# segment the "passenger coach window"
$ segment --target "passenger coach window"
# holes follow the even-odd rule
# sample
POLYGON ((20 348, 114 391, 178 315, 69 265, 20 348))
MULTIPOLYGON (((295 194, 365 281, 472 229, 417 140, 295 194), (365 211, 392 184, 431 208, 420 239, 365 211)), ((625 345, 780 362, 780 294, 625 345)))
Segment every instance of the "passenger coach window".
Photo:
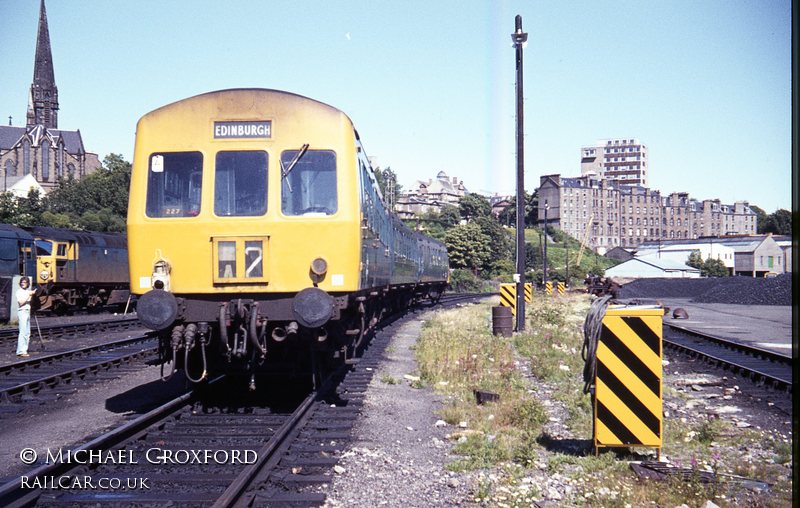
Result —
POLYGON ((215 214, 219 216, 256 216, 265 215, 267 208, 267 153, 262 151, 226 151, 217 153, 216 158, 215 183, 215 214))
POLYGON ((196 216, 200 211, 200 204, 202 173, 202 155, 197 152, 178 152, 178 153, 151 154, 148 178, 146 211, 147 217, 189 217, 196 216))
POLYGON ((335 153, 331 151, 305 150, 290 150, 282 152, 281 164, 284 174, 282 180, 282 212, 286 215, 298 216, 310 214, 321 215, 333 215, 337 210, 336 159, 335 153))

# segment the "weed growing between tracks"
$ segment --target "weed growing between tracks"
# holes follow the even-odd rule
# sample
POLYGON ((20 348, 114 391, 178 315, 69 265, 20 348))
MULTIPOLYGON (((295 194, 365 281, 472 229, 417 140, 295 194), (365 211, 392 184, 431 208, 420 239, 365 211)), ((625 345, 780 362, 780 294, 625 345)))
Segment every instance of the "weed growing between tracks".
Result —
MULTIPOLYGON (((446 396, 448 401, 439 416, 456 429, 449 433, 458 457, 448 466, 452 471, 481 470, 479 478, 473 486, 474 501, 485 505, 526 506, 544 500, 567 506, 701 506, 709 499, 721 506, 791 506, 791 441, 771 434, 738 428, 728 419, 705 415, 703 411, 689 411, 689 418, 664 411, 664 452, 675 465, 689 468, 697 473, 685 480, 675 476, 663 482, 636 479, 628 461, 654 459, 627 448, 603 450, 597 458, 591 452, 593 414, 590 396, 583 393, 583 324, 591 302, 587 295, 547 298, 537 295, 527 307, 526 331, 509 338, 491 335, 491 306, 497 301, 439 312, 425 324, 416 351, 422 385, 430 386, 446 396), (772 484, 768 493, 745 488, 733 474, 765 480, 772 484), (499 401, 477 405, 474 390, 498 393, 499 401), (719 474, 720 483, 702 483, 700 471, 719 474), (554 426, 559 434, 551 436, 554 426)), ((697 403, 692 392, 678 391, 665 380, 664 396, 682 408, 697 403)))

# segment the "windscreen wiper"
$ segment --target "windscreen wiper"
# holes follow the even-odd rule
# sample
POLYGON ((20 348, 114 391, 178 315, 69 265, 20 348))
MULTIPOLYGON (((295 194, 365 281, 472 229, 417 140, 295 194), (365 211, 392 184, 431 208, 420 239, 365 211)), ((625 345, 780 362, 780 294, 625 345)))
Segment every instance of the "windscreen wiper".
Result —
MULTIPOLYGON (((309 147, 309 144, 303 144, 301 148, 295 156, 286 167, 281 159, 281 164, 282 176, 282 180, 286 179, 291 170, 292 170, 307 151, 309 147)), ((289 192, 293 192, 289 181, 287 181, 287 185, 289 192)))

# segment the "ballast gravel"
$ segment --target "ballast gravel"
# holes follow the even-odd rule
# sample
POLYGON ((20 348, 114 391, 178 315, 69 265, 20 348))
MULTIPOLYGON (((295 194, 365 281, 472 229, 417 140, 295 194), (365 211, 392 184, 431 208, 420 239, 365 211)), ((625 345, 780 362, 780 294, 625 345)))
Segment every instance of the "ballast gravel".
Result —
MULTIPOLYGON (((446 400, 429 388, 415 388, 416 365, 414 347, 427 313, 408 316, 388 346, 385 358, 368 388, 361 417, 354 428, 352 445, 343 454, 334 470, 331 483, 322 488, 327 494, 326 508, 370 508, 378 506, 392 508, 458 506, 510 506, 507 501, 517 496, 528 498, 531 492, 539 492, 534 507, 579 506, 593 496, 610 494, 584 486, 580 475, 551 471, 549 461, 559 454, 583 454, 590 435, 575 436, 566 425, 568 408, 554 396, 555 388, 532 376, 527 361, 519 360, 518 366, 530 383, 530 388, 547 412, 549 420, 542 430, 548 441, 539 451, 538 457, 514 490, 503 483, 500 469, 459 472, 448 471, 447 466, 459 457, 451 452, 455 442, 446 437, 459 430, 444 423, 436 414, 446 400), (478 489, 487 489, 494 489, 496 498, 480 501, 476 499, 478 489)), ((791 414, 776 410, 768 411, 761 391, 748 389, 748 381, 711 374, 692 374, 697 365, 679 358, 664 360, 664 386, 674 388, 675 394, 664 397, 665 418, 677 420, 687 428, 706 418, 727 418, 741 431, 757 432, 791 443, 791 414)), ((741 456, 744 463, 756 465, 774 459, 773 450, 750 448, 741 456)), ((628 460, 655 460, 655 451, 634 452, 628 460)), ((661 460, 671 461, 669 444, 665 443, 661 460)), ((786 475, 792 475, 789 463, 786 475)))
POLYGON ((402 321, 385 353, 385 358, 370 384, 364 403, 364 410, 354 429, 352 445, 343 455, 334 471, 334 480, 328 491, 327 507, 411 507, 456 506, 465 504, 470 498, 472 474, 447 472, 445 465, 454 458, 448 453, 452 445, 445 436, 454 429, 441 422, 434 411, 442 405, 443 399, 431 390, 414 388, 416 365, 413 348, 418 338, 425 314, 414 314, 402 321))

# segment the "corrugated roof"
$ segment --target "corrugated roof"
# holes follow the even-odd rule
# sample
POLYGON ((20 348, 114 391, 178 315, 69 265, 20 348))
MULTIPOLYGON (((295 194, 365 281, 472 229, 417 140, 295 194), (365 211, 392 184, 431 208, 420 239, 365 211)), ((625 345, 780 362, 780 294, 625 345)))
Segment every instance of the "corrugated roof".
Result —
POLYGON ((694 273, 700 273, 699 269, 691 267, 683 263, 668 259, 647 257, 647 258, 635 257, 606 270, 607 274, 614 271, 625 271, 629 266, 637 263, 641 263, 647 265, 657 268, 663 271, 682 271, 694 273))

